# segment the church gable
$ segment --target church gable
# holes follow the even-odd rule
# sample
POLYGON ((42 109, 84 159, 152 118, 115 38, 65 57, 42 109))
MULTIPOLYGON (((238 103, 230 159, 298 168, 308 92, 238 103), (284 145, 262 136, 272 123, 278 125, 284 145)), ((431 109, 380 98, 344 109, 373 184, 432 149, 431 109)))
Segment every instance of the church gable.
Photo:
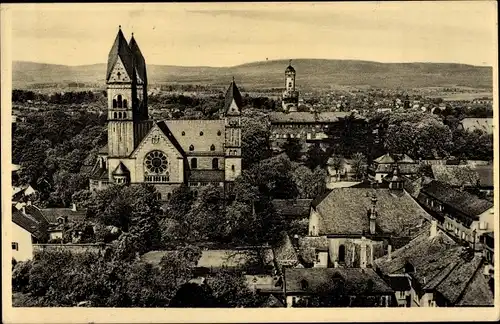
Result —
POLYGON ((229 106, 228 110, 228 114, 238 114, 240 113, 240 109, 237 104, 235 100, 236 99, 233 99, 229 106))
POLYGON ((148 152, 154 150, 159 150, 163 151, 168 154, 177 158, 181 158, 183 156, 183 152, 179 150, 170 138, 160 128, 157 124, 155 124, 134 151, 131 155, 131 158, 136 158, 140 156, 140 155, 144 155, 148 152))
POLYGON ((131 82, 131 80, 125 69, 124 65, 120 57, 118 57, 117 61, 113 67, 109 78, 109 82, 131 82))

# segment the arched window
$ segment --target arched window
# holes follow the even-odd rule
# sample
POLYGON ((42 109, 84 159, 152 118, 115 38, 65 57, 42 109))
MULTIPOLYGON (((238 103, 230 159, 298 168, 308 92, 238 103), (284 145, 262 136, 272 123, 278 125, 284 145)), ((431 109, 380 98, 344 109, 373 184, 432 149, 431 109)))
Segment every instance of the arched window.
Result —
POLYGON ((202 130, 200 133, 200 136, 203 136, 204 134, 202 130))
POLYGON ((339 247, 338 254, 338 258, 339 262, 345 262, 345 247, 344 245, 340 245, 339 247))
POLYGON ((114 112, 114 118, 117 119, 117 112, 114 112))
POLYGON ((235 170, 235 166, 233 165, 232 164, 231 168, 234 173, 235 170))
POLYGON ((123 96, 119 95, 117 97, 117 104, 118 108, 122 108, 122 97, 123 96))
POLYGON ((197 167, 197 158, 192 158, 191 161, 191 167, 192 169, 196 169, 197 167))
POLYGON ((185 136, 185 131, 182 131, 182 136, 185 136))
POLYGON ((127 108, 127 101, 125 98, 123 101, 123 108, 127 108))
POLYGON ((118 114, 119 119, 123 118, 122 117, 122 113, 120 111, 118 114))
POLYGON ((113 99, 112 104, 113 108, 117 108, 117 103, 116 99, 113 99))
POLYGON ((189 150, 192 151, 194 150, 194 146, 192 145, 190 145, 189 150))
POLYGON ((212 144, 210 148, 211 151, 215 151, 215 145, 212 144))
POLYGON ((128 117, 126 116, 126 112, 123 112, 123 118, 124 118, 128 117))
POLYGON ((219 169, 218 159, 216 158, 215 157, 212 161, 212 169, 217 170, 219 169))
POLYGON ((221 132, 220 129, 217 133, 218 136, 221 136, 221 132))

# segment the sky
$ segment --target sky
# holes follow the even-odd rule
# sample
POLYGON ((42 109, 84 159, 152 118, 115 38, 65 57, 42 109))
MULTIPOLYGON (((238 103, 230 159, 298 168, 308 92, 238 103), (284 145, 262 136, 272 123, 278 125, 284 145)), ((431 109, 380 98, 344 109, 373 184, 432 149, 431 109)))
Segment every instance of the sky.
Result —
POLYGON ((69 65, 82 65, 106 62, 108 54, 120 25, 128 40, 133 33, 148 64, 195 66, 231 66, 262 60, 308 58, 365 60, 383 62, 446 62, 479 65, 494 65, 497 60, 496 1, 457 2, 434 2, 296 3, 218 3, 130 4, 11 4, 12 60, 69 65))

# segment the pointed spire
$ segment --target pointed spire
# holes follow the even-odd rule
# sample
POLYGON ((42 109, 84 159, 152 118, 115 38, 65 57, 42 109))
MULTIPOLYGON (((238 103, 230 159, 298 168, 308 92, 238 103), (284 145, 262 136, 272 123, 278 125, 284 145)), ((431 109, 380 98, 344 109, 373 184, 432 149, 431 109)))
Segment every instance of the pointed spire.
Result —
POLYGON ((116 63, 120 59, 123 63, 124 67, 129 77, 132 79, 133 71, 132 53, 129 47, 121 29, 121 24, 119 30, 116 37, 112 47, 108 55, 107 72, 106 76, 106 80, 108 80, 116 63))
POLYGON ((242 103, 242 97, 240 92, 235 82, 233 76, 233 80, 227 90, 225 98, 224 109, 224 113, 227 113, 233 101, 234 100, 239 109, 241 109, 242 103))
POLYGON ((119 30, 121 30, 121 25, 119 25, 119 30))
POLYGON ((233 75, 232 77, 232 81, 234 84, 235 80, 235 77, 233 75))
POLYGON ((133 54, 134 62, 139 78, 145 83, 143 84, 147 84, 147 74, 146 63, 138 44, 135 38, 133 32, 129 44, 129 46, 133 54))

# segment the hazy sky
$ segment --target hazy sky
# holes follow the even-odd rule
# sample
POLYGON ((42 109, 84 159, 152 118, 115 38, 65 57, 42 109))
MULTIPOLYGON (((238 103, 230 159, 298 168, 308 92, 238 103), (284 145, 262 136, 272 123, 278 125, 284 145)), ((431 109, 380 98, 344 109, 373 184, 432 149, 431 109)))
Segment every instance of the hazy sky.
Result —
POLYGON ((451 62, 481 65, 493 65, 496 60, 496 2, 478 1, 472 2, 340 3, 303 3, 281 4, 264 3, 210 4, 104 4, 12 5, 12 59, 17 60, 72 65, 92 64, 106 62, 108 53, 120 25, 128 40, 133 32, 148 64, 227 66, 268 59, 308 58, 357 59, 385 62, 451 62))

